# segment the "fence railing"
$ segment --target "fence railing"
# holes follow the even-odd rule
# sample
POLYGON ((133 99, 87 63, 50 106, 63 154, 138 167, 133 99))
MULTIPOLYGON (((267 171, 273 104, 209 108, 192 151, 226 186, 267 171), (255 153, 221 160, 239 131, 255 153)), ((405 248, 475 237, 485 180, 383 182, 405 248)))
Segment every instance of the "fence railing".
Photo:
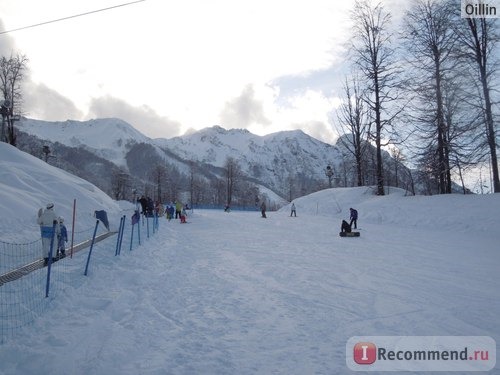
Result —
POLYGON ((100 256, 115 256, 124 255, 124 250, 130 252, 138 247, 159 229, 159 221, 157 217, 147 218, 143 217, 132 225, 131 219, 125 216, 121 217, 118 231, 102 231, 97 220, 95 226, 75 233, 75 244, 72 249, 68 247, 65 258, 57 260, 48 267, 40 256, 42 252, 42 243, 41 239, 26 243, 12 243, 0 241, 0 344, 12 337, 23 327, 31 324, 46 311, 50 308, 51 301, 56 298, 60 291, 74 279, 88 276, 96 260, 92 259, 92 248, 106 254, 100 256), (76 253, 83 252, 87 250, 87 259, 84 269, 74 268, 74 259, 83 259, 80 255, 76 258, 76 253), (116 237, 116 242, 104 239, 116 237))

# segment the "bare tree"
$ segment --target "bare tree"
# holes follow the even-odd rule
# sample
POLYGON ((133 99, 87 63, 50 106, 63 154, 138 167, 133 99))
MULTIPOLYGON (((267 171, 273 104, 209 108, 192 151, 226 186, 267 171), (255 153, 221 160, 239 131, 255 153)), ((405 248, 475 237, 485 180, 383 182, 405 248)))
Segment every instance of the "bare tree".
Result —
POLYGON ((21 83, 24 77, 24 72, 27 66, 28 59, 23 55, 19 55, 15 56, 12 56, 8 59, 4 57, 0 57, 0 91, 2 92, 4 100, 1 108, 2 122, 2 128, 1 141, 6 141, 12 145, 16 145, 16 138, 14 130, 14 114, 20 114, 22 101, 21 83))
POLYGON ((227 200, 226 203, 229 207, 231 205, 236 185, 241 177, 242 173, 241 168, 238 162, 232 157, 228 157, 226 160, 225 165, 226 192, 226 196, 227 200))
POLYGON ((126 198, 126 192, 129 185, 129 181, 130 179, 128 174, 125 171, 121 170, 120 171, 116 171, 112 173, 111 180, 111 189, 113 196, 115 200, 122 200, 126 198))
POLYGON ((364 153, 368 144, 367 139, 370 129, 370 124, 367 117, 367 113, 364 106, 364 99, 360 83, 357 77, 353 76, 351 84, 346 77, 344 87, 345 101, 341 104, 338 115, 341 130, 344 135, 338 139, 344 146, 354 157, 356 166, 357 186, 364 186, 363 171, 363 159, 364 153))
POLYGON ((406 15, 405 20, 405 32, 403 37, 413 71, 412 82, 411 86, 416 94, 417 101, 421 106, 414 108, 417 114, 421 114, 414 117, 421 126, 422 132, 426 133, 427 144, 421 152, 426 155, 433 148, 437 154, 437 170, 439 181, 439 194, 451 193, 450 140, 449 136, 452 125, 446 118, 446 97, 445 89, 446 79, 451 77, 457 70, 456 64, 457 60, 458 36, 453 28, 453 24, 456 20, 456 6, 455 1, 417 0, 406 15))
POLYGON ((388 104, 394 101, 396 95, 391 96, 395 88, 395 78, 396 72, 393 60, 394 50, 391 46, 391 35, 389 28, 391 16, 386 12, 380 3, 373 6, 369 0, 357 0, 352 11, 352 18, 354 22, 354 38, 351 49, 354 55, 355 62, 366 82, 367 93, 364 97, 370 111, 371 120, 373 124, 371 136, 376 145, 376 173, 377 195, 384 195, 384 179, 382 153, 383 135, 385 128, 393 123, 394 115, 389 115, 388 104))
POLYGON ((156 199, 161 202, 164 198, 162 194, 163 192, 162 188, 165 184, 166 183, 167 171, 166 167, 165 167, 161 165, 157 165, 152 171, 151 173, 151 177, 156 189, 156 199))
POLYGON ((496 26, 496 19, 488 18, 466 18, 465 23, 465 27, 458 30, 461 40, 467 49, 465 56, 475 68, 478 79, 480 83, 482 104, 487 144, 489 148, 493 178, 493 188, 495 193, 500 192, 500 184, 497 154, 497 146, 491 94, 492 90, 492 77, 496 70, 496 61, 492 61, 492 55, 500 39, 498 33, 496 26))

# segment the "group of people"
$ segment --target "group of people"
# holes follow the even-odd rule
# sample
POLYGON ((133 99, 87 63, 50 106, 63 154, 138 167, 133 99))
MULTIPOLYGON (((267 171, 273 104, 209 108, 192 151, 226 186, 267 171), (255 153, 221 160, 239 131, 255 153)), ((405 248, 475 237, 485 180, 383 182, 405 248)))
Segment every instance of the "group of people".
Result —
POLYGON ((143 194, 138 201, 140 204, 142 209, 141 213, 147 217, 152 217, 156 215, 158 217, 165 216, 168 221, 172 219, 180 219, 180 223, 186 223, 187 215, 186 211, 189 209, 188 204, 184 205, 178 200, 172 203, 164 205, 160 202, 155 202, 149 197, 145 197, 143 194))
MULTIPOLYGON (((52 252, 52 261, 66 257, 65 246, 68 240, 67 230, 64 224, 64 219, 55 213, 53 203, 48 203, 45 209, 39 208, 37 222, 41 229, 42 245, 42 257, 44 260, 44 265, 48 264, 50 253, 50 247, 53 240, 54 245, 52 252)), ((186 223, 187 213, 188 206, 178 201, 172 204, 168 204, 164 207, 160 203, 155 205, 151 199, 143 196, 137 201, 141 204, 142 212, 146 217, 155 213, 159 216, 165 215, 168 221, 174 218, 179 219, 181 223, 186 223)), ((350 223, 342 219, 341 232, 351 233, 353 224, 355 230, 357 227, 358 211, 354 208, 350 208, 350 223)), ((263 201, 260 207, 262 218, 266 218, 266 205, 263 201)), ((296 216, 296 207, 292 201, 290 216, 296 216)), ((224 209, 229 212, 229 205, 224 209)))
POLYGON ((58 217, 54 210, 54 203, 48 203, 45 209, 39 208, 37 223, 40 225, 42 241, 42 257, 44 260, 44 265, 48 265, 51 248, 51 243, 53 244, 51 261, 53 262, 63 258, 66 256, 65 245, 68 240, 67 230, 62 217, 58 217))
MULTIPOLYGON (((358 212, 357 210, 351 207, 350 210, 350 220, 349 224, 346 220, 342 220, 341 228, 341 232, 345 232, 349 233, 352 231, 352 227, 354 224, 354 229, 357 229, 357 226, 358 212)), ((296 208, 294 202, 292 202, 291 207, 290 217, 294 216, 294 217, 298 216, 296 214, 296 208)), ((263 213, 263 217, 265 217, 265 213, 263 213)))

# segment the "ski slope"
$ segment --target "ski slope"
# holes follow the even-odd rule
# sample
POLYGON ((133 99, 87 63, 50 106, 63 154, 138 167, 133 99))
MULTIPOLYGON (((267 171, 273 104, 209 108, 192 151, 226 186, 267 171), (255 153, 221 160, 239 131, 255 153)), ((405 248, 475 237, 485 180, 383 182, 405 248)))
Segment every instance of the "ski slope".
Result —
MULTIPOLYGON (((160 220, 160 231, 132 252, 123 250, 120 257, 114 257, 114 240, 106 241, 97 245, 89 277, 83 277, 85 251, 69 260, 70 281, 63 285, 63 292, 51 297, 51 309, 0 348, 0 374, 135 374, 353 374, 346 366, 346 342, 350 337, 375 335, 488 336, 500 341, 500 232, 500 195, 472 196, 405 197, 401 190, 391 189, 388 196, 375 198, 369 188, 328 189, 296 200, 298 218, 291 218, 288 206, 262 220, 258 212, 225 212, 212 210, 195 210, 188 218, 189 224, 160 220), (361 238, 342 238, 338 236, 341 219, 348 218, 349 207, 358 208, 361 238)), ((492 373, 500 373, 498 363, 492 373)))

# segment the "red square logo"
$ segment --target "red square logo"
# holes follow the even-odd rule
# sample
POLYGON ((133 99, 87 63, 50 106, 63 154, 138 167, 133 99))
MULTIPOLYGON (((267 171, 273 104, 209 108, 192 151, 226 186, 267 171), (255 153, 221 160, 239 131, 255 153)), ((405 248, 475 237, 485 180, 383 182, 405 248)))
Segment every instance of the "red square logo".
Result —
POLYGON ((377 349, 375 344, 368 342, 360 342, 354 345, 354 361, 358 364, 364 365, 368 365, 373 364, 376 360, 376 353, 377 349))

